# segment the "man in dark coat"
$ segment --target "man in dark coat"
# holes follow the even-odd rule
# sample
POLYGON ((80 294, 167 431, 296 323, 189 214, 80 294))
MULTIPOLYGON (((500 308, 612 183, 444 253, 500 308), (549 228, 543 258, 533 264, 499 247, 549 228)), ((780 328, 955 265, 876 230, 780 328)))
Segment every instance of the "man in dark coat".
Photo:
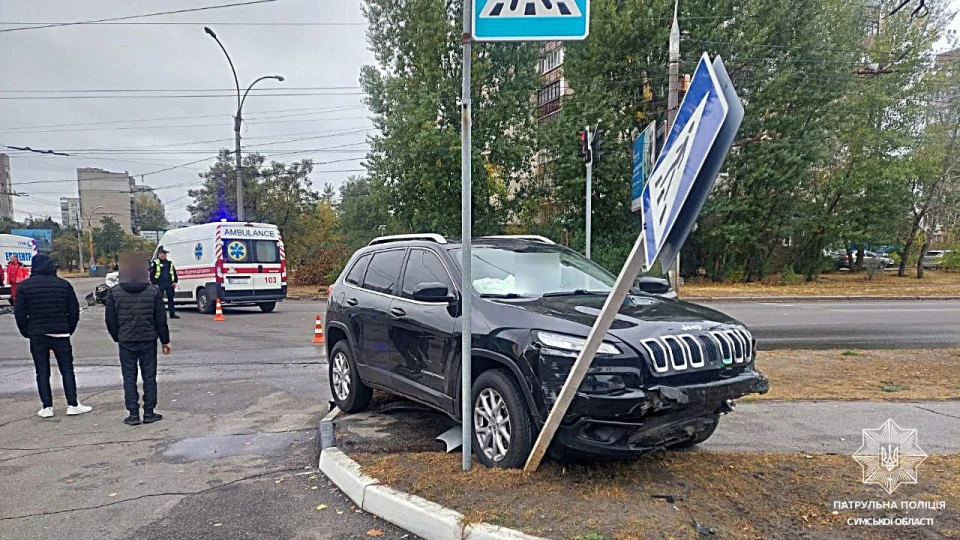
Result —
POLYGON ((171 353, 170 336, 160 290, 149 282, 148 257, 121 256, 119 275, 120 283, 110 289, 106 299, 105 319, 107 328, 113 340, 119 344, 119 354, 124 386, 125 406, 129 413, 123 422, 129 425, 141 424, 139 397, 137 389, 138 367, 143 384, 143 424, 156 422, 164 418, 155 412, 157 401, 157 340, 161 342, 164 355, 171 353))
POLYGON ((43 418, 54 417, 51 383, 50 350, 54 352, 62 379, 67 405, 67 415, 77 415, 92 411, 91 407, 78 403, 70 337, 76 330, 79 320, 79 304, 73 288, 70 283, 56 276, 56 269, 51 259, 42 253, 32 258, 32 275, 19 285, 15 303, 15 317, 18 329, 22 335, 30 340, 30 348, 35 367, 37 384, 42 406, 37 415, 43 418))
POLYGON ((169 315, 171 319, 178 319, 179 317, 175 312, 175 292, 178 282, 178 277, 176 269, 172 261, 168 259, 168 252, 160 245, 157 257, 151 264, 150 275, 150 282, 157 286, 163 296, 166 296, 168 305, 169 315))

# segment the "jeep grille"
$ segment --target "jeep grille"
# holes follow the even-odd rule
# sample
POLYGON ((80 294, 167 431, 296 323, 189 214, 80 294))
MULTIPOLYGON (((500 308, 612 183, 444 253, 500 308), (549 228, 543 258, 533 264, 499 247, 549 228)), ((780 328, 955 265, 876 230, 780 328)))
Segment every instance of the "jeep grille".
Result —
POLYGON ((695 334, 668 335, 641 341, 641 346, 651 360, 651 365, 656 373, 661 374, 704 368, 714 368, 751 362, 753 358, 753 337, 748 331, 740 329, 732 329, 695 334))

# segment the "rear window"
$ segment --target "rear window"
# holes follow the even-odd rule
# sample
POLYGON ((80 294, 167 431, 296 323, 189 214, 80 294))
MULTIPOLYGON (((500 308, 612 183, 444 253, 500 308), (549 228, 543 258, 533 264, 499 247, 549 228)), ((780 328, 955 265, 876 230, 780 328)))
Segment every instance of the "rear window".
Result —
POLYGON ((280 258, 278 242, 274 240, 254 240, 229 239, 224 240, 223 251, 223 256, 225 261, 231 263, 280 263, 280 258))
POLYGON ((379 252, 374 254, 367 270, 363 283, 363 288, 373 291, 388 294, 395 294, 400 271, 405 253, 404 249, 379 252))
POLYGON ((360 286, 366 270, 370 262, 371 256, 368 254, 359 258, 350 270, 345 278, 345 282, 351 285, 360 286))

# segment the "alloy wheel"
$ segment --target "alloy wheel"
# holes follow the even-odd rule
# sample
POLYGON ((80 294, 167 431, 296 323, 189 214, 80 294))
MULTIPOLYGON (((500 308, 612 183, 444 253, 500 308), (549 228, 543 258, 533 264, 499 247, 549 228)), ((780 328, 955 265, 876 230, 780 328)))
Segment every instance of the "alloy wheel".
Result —
POLYGON ((503 397, 495 389, 487 387, 482 390, 475 401, 474 416, 475 433, 480 448, 487 457, 495 462, 500 462, 505 458, 510 448, 511 430, 510 415, 503 397))
POLYGON ((351 377, 349 363, 344 353, 339 352, 334 356, 332 373, 333 377, 333 387, 337 398, 341 401, 347 400, 350 391, 351 377))

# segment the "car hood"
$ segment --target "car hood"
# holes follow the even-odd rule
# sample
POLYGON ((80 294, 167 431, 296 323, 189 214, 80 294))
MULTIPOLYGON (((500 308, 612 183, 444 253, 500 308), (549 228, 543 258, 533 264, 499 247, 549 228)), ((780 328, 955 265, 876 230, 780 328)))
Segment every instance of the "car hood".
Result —
MULTIPOLYGON (((684 301, 664 299, 649 295, 629 295, 621 308, 608 334, 630 343, 635 343, 642 339, 663 335, 704 331, 730 325, 740 325, 738 321, 718 311, 684 301)), ((494 300, 500 309, 523 310, 534 320, 527 321, 528 327, 556 331, 583 336, 588 335, 606 300, 606 296, 597 295, 549 297, 525 300, 494 300)))

